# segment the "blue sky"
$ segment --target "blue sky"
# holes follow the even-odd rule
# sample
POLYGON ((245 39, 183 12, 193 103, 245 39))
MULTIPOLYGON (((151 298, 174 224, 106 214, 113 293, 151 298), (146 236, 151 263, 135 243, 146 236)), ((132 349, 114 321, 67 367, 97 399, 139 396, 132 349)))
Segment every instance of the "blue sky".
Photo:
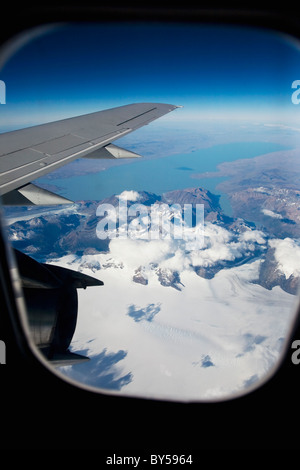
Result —
POLYGON ((104 25, 73 24, 48 29, 41 35, 26 42, 4 66, 0 72, 0 78, 6 82, 6 104, 0 106, 0 130, 22 127, 139 101, 160 101, 184 106, 180 119, 196 116, 247 117, 282 120, 287 113, 291 119, 297 119, 300 109, 291 102, 291 83, 300 78, 299 49, 280 35, 267 31, 237 27, 214 26, 145 24, 133 25, 128 24, 104 25))

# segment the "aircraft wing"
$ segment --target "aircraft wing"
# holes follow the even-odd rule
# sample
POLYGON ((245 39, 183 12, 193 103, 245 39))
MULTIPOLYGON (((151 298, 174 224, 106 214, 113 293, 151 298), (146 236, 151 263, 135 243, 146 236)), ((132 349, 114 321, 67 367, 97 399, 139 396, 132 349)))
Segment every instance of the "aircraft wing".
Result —
POLYGON ((84 157, 93 158, 123 158, 138 157, 138 155, 115 146, 112 142, 164 115, 178 107, 170 104, 154 103, 136 103, 58 121, 0 134, 0 193, 4 204, 63 204, 71 201, 31 184, 31 181, 44 175, 78 158, 84 157))
MULTIPOLYGON (((138 157, 138 155, 115 146, 112 142, 173 110, 177 107, 169 104, 147 103, 137 103, 28 128, 0 134, 0 193, 3 203, 20 205, 35 204, 64 204, 71 201, 36 186, 31 181, 80 157, 103 158, 121 158, 138 157)), ((76 326, 78 307, 77 289, 89 286, 102 286, 103 282, 81 273, 64 268, 47 264, 42 264, 15 249, 15 258, 18 266, 30 330, 35 344, 47 359, 57 366, 74 364, 89 359, 80 355, 71 353, 69 348, 76 326)))

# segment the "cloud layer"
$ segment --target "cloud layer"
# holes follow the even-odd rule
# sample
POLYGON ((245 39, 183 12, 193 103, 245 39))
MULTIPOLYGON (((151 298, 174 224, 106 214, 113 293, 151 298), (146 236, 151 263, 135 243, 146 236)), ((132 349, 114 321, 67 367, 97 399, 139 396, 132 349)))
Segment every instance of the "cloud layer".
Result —
MULTIPOLYGON (((269 244, 274 248, 278 261, 287 274, 299 266, 300 246, 292 239, 268 241, 263 232, 245 227, 232 231, 214 224, 206 223, 203 249, 187 251, 184 240, 111 240, 108 252, 79 257, 69 256, 60 260, 60 264, 91 274, 90 267, 99 262, 100 269, 93 270, 93 274, 105 282, 101 292, 95 289, 80 290, 78 323, 72 344, 73 351, 85 351, 95 364, 102 365, 98 360, 104 349, 110 357, 118 357, 119 361, 104 371, 94 368, 88 368, 86 378, 81 374, 81 381, 116 390, 115 382, 106 381, 106 376, 117 377, 120 393, 132 396, 173 399, 186 401, 223 399, 241 393, 258 384, 276 366, 294 311, 295 296, 283 291, 279 286, 269 290, 253 282, 258 276, 261 260, 252 254, 263 254, 269 244), (210 279, 197 276, 195 266, 214 266, 221 263, 228 263, 210 279), (134 276, 140 276, 145 282, 134 282, 134 276), (121 358, 118 351, 127 351, 121 358)), ((78 377, 75 366, 67 370, 68 375, 78 377)))
POLYGON ((287 280, 291 275, 300 276, 300 245, 299 241, 288 238, 282 239, 284 240, 278 239, 270 240, 270 246, 275 249, 274 255, 276 260, 278 263, 278 267, 284 274, 287 280))

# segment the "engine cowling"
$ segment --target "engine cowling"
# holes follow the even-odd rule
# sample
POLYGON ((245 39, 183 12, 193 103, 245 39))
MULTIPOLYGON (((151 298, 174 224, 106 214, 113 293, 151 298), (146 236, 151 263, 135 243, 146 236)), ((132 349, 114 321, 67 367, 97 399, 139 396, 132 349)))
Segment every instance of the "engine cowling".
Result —
POLYGON ((78 302, 77 289, 92 286, 102 286, 103 282, 90 276, 62 267, 40 263, 15 249, 15 255, 19 271, 28 318, 29 327, 35 344, 46 358, 58 366, 81 362, 88 359, 87 357, 69 352, 69 347, 75 332, 78 312, 78 302))

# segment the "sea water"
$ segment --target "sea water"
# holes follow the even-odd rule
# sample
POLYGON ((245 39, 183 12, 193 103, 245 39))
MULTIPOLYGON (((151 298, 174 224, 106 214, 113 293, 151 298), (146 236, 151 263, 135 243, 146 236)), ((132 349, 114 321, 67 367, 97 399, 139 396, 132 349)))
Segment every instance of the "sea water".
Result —
MULTIPOLYGON (((268 142, 238 142, 234 143, 217 145, 207 148, 202 148, 187 154, 176 154, 162 158, 133 160, 128 164, 123 164, 95 173, 52 180, 57 187, 60 194, 74 201, 81 200, 101 200, 110 196, 119 194, 125 190, 144 191, 150 192, 160 195, 169 191, 195 187, 199 187, 207 189, 211 192, 220 196, 220 203, 222 208, 227 215, 231 215, 231 209, 228 198, 215 188, 226 177, 213 176, 197 178, 197 174, 208 172, 217 172, 220 163, 255 157, 261 155, 285 149, 288 147, 276 143, 268 142)), ((38 181, 44 183, 49 182, 44 178, 38 181)))

